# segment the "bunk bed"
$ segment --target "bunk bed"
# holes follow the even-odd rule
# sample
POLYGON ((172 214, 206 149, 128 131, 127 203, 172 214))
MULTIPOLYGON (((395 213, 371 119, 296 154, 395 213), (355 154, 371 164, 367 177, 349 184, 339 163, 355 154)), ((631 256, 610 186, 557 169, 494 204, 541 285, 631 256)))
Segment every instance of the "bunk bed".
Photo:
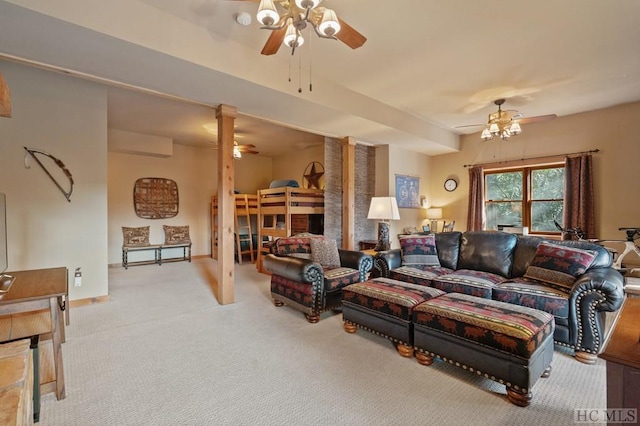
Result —
MULTIPOLYGON (((258 198, 256 194, 234 194, 234 213, 235 245, 235 253, 238 263, 242 263, 244 255, 248 255, 252 263, 256 260, 258 243, 257 235, 252 231, 257 223, 258 207, 258 198)), ((211 199, 211 258, 218 259, 218 198, 215 194, 211 199)))
POLYGON ((259 246, 256 265, 258 271, 265 272, 262 266, 262 257, 269 253, 271 242, 278 238, 289 236, 304 232, 319 234, 324 234, 324 190, 318 189, 308 189, 286 186, 281 187, 259 190, 257 195, 258 201, 258 238, 259 246))

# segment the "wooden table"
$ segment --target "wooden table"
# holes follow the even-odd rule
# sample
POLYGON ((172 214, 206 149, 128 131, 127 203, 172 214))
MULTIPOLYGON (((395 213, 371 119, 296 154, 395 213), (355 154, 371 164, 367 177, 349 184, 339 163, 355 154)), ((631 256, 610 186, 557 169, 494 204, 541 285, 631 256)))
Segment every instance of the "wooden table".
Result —
POLYGON ((63 305, 68 294, 68 272, 66 267, 44 269, 10 272, 6 273, 15 277, 15 282, 8 292, 0 296, 0 315, 7 315, 49 309, 51 317, 51 329, 55 376, 55 393, 58 400, 65 399, 65 393, 64 376, 61 344, 64 339, 64 319, 62 313, 63 305))
POLYGON ((622 408, 636 408, 640 411, 640 298, 627 298, 617 321, 614 325, 614 329, 604 350, 599 356, 607 361, 607 408, 611 409, 622 408))

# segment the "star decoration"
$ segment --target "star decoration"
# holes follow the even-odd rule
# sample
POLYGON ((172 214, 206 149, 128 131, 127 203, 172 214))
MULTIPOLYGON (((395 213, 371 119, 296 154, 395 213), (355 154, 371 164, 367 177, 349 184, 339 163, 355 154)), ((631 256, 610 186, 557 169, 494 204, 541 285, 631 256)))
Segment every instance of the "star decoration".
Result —
POLYGON ((315 162, 313 162, 310 169, 309 173, 304 175, 304 177, 308 183, 308 189, 314 188, 317 189, 321 189, 319 179, 324 175, 324 171, 320 172, 316 170, 315 162))

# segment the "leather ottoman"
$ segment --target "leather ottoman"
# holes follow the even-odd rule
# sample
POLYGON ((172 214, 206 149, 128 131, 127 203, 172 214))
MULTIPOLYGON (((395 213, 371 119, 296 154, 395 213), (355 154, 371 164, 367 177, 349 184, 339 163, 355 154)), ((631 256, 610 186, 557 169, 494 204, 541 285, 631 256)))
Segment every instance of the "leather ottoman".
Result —
POLYGON ((417 361, 424 365, 431 365, 436 357, 467 370, 506 385, 507 395, 510 402, 520 406, 528 406, 532 397, 531 388, 539 377, 549 377, 554 346, 553 335, 555 326, 553 315, 539 310, 458 293, 449 293, 443 296, 422 303, 413 309, 414 334, 414 343, 417 361))
POLYGON ((345 332, 355 333, 358 327, 390 339, 395 343, 399 354, 405 357, 412 357, 414 352, 413 343, 412 312, 414 307, 427 300, 445 294, 443 291, 425 286, 407 283, 386 278, 376 278, 364 282, 352 284, 343 288, 342 295, 342 308, 345 332))

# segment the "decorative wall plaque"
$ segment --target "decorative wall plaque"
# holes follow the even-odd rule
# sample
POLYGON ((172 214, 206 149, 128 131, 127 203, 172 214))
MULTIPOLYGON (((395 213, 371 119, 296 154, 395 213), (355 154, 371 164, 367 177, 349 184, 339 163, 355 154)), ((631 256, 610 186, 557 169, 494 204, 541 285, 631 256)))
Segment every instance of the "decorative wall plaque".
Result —
POLYGON ((133 192, 134 204, 134 208, 137 216, 142 218, 151 219, 171 218, 178 214, 179 204, 178 188, 176 182, 170 179, 150 177, 138 179, 135 183, 133 192))

